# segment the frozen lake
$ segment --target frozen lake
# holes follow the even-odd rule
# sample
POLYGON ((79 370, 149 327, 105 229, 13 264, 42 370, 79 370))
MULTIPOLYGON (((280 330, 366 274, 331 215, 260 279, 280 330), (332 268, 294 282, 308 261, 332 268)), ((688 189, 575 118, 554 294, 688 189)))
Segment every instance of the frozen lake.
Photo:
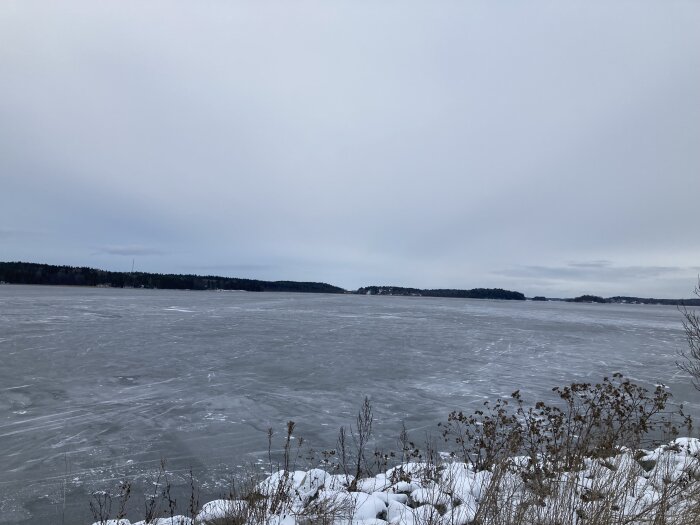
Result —
POLYGON ((203 483, 202 502, 226 492, 231 470, 267 455, 266 431, 270 427, 281 433, 287 420, 297 421, 298 433, 316 448, 333 445, 339 426, 350 424, 365 394, 373 400, 378 437, 392 447, 403 420, 418 442, 455 408, 470 409, 483 401, 521 389, 529 400, 549 395, 551 387, 579 380, 594 381, 617 370, 644 384, 668 384, 678 400, 698 400, 687 379, 675 370, 674 355, 686 345, 676 307, 491 301, 431 298, 136 290, 14 286, 0 286, 0 523, 29 524, 91 523, 87 494, 94 488, 111 488, 117 479, 139 479, 157 468, 160 458, 167 458, 169 469, 179 473, 191 467, 203 483))

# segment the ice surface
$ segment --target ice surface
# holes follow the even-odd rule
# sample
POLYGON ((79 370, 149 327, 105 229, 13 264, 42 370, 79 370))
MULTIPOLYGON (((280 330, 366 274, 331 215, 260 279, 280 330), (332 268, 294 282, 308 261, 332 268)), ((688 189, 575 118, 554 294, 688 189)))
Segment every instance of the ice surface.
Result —
POLYGON ((317 449, 334 445, 338 427, 352 422, 365 394, 373 398, 376 436, 393 448, 402 422, 418 441, 453 409, 472 409, 484 401, 520 389, 528 400, 551 395, 550 387, 578 380, 594 381, 617 370, 646 385, 667 384, 679 400, 694 399, 689 382, 674 368, 675 353, 685 345, 678 311, 673 307, 489 301, 433 298, 283 294, 221 294, 205 292, 1 286, 0 299, 0 524, 61 523, 92 523, 88 492, 115 486, 120 479, 144 481, 156 472, 161 458, 166 458, 175 485, 185 490, 190 466, 202 484, 202 502, 226 494, 235 468, 266 457, 268 426, 281 435, 288 420, 296 420, 298 433, 317 449))

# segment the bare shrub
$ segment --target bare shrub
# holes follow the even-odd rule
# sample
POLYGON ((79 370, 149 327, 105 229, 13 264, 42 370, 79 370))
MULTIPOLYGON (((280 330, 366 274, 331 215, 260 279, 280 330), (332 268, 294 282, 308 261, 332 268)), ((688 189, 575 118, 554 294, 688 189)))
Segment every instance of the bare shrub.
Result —
POLYGON ((105 524, 112 519, 112 506, 115 499, 118 503, 117 511, 115 517, 117 521, 126 518, 126 507, 131 494, 131 483, 128 481, 122 481, 116 489, 115 495, 107 491, 97 491, 92 493, 91 500, 89 504, 90 510, 96 522, 101 525, 105 524))
MULTIPOLYGON (((693 384, 696 389, 700 391, 700 315, 697 310, 689 308, 684 305, 679 308, 683 317, 682 322, 688 346, 687 349, 679 352, 679 361, 676 362, 678 368, 690 375, 693 384)), ((695 295, 700 299, 700 278, 694 290, 695 295)))
POLYGON ((443 436, 446 442, 458 445, 454 455, 478 470, 489 470, 515 456, 529 457, 531 467, 545 469, 559 470, 576 468, 585 457, 605 457, 613 454, 622 446, 636 448, 652 435, 656 435, 657 439, 677 436, 681 426, 689 427, 691 423, 680 407, 674 412, 668 411, 671 394, 662 386, 657 386, 652 393, 617 373, 599 383, 574 383, 565 387, 552 389, 561 402, 551 405, 541 401, 530 407, 526 407, 518 390, 513 393, 510 400, 498 399, 494 405, 484 402, 484 408, 469 414, 455 411, 449 415, 447 423, 441 424, 443 436))

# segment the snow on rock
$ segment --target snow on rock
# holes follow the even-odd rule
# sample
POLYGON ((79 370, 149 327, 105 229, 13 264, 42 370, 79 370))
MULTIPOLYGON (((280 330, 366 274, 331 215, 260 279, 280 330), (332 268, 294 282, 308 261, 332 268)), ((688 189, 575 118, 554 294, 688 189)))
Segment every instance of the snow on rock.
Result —
POLYGON ((353 520, 364 520, 368 519, 381 518, 386 515, 387 507, 386 500, 376 495, 360 492, 331 491, 327 489, 323 489, 318 491, 315 501, 322 503, 331 509, 334 509, 338 514, 351 516, 353 520))
POLYGON ((328 473, 320 469, 313 469, 309 471, 296 471, 286 472, 282 470, 274 473, 258 484, 258 489, 262 495, 273 498, 277 498, 288 503, 288 508, 284 510, 298 510, 304 507, 305 503, 315 497, 317 493, 325 484, 330 477, 328 473))
POLYGON ((680 479, 687 479, 689 475, 697 473, 697 463, 693 459, 683 455, 665 451, 657 455, 657 459, 653 467, 646 475, 651 485, 660 491, 663 491, 665 486, 680 479))
POLYGON ((131 525, 130 521, 126 519, 108 519, 110 520, 94 522, 92 525, 131 525))
POLYGON ((358 480, 356 484, 357 490, 370 494, 374 492, 383 491, 391 486, 391 480, 384 475, 385 474, 381 474, 373 478, 369 478, 358 480))
POLYGON ((572 484, 578 488, 578 492, 588 491, 592 490, 595 483, 596 473, 591 469, 587 469, 577 472, 565 472, 558 476, 563 485, 567 483, 572 484))
POLYGON ((353 493, 349 493, 354 503, 353 519, 358 520, 380 518, 386 515, 387 505, 381 499, 374 495, 361 492, 357 492, 353 493))
POLYGON ((376 519, 356 519, 350 520, 348 519, 334 520, 333 524, 336 525, 387 525, 387 522, 384 520, 374 518, 376 519))
POLYGON ((181 515, 176 516, 161 518, 156 519, 151 525, 193 525, 192 519, 181 515))
POLYGON ((296 471, 286 472, 283 470, 279 470, 278 472, 274 473, 258 484, 258 488, 263 495, 270 496, 282 491, 287 491, 293 489, 297 489, 303 485, 307 477, 307 472, 303 471, 296 471))
POLYGON ((477 508, 476 503, 473 499, 468 502, 464 502, 460 505, 450 510, 448 514, 445 517, 445 522, 451 525, 466 525, 472 522, 476 514, 476 510, 477 508))
POLYGON ((405 517, 412 513, 412 509, 400 502, 396 501, 389 501, 387 511, 387 518, 390 523, 395 524, 399 523, 403 521, 405 517))
POLYGON ((386 473, 386 478, 393 480, 403 480, 408 477, 412 480, 417 480, 423 478, 429 477, 434 467, 426 463, 412 462, 408 462, 389 469, 386 473))
POLYGON ((211 501, 203 505, 201 510, 197 516, 197 522, 218 519, 220 519, 243 513, 247 507, 247 502, 242 500, 219 500, 211 501))
POLYGON ((326 471, 319 469, 312 469, 307 471, 305 476, 299 485, 298 488, 301 492, 308 493, 314 492, 323 487, 331 476, 326 471))
POLYGON ((679 448, 680 453, 696 457, 700 457, 700 440, 696 438, 689 438, 685 437, 683 438, 676 438, 671 442, 670 447, 676 448, 675 447, 679 448))
POLYGON ((442 521, 440 512, 433 505, 427 504, 418 507, 412 510, 411 519, 405 521, 405 525, 410 525, 414 524, 418 525, 439 523, 442 521))
POLYGON ((414 482, 411 483, 403 481, 394 484, 389 487, 388 491, 395 493, 400 493, 409 494, 415 490, 421 488, 420 483, 414 482))
POLYGON ((480 471, 475 473, 470 471, 465 471, 461 477, 453 479, 448 488, 455 498, 461 501, 472 499, 479 501, 484 493, 491 483, 494 475, 489 471, 480 471))
POLYGON ((355 478, 351 475, 339 474, 334 475, 329 475, 326 477, 324 487, 331 490, 340 490, 345 489, 351 485, 355 478))
POLYGON ((666 455, 676 455, 682 458, 689 456, 693 458, 700 458, 700 440, 693 438, 677 438, 667 444, 659 447, 651 451, 646 451, 647 453, 641 457, 641 460, 646 461, 657 461, 662 457, 666 455))
POLYGON ((410 496, 411 501, 420 505, 425 504, 430 504, 437 507, 445 507, 451 504, 451 497, 440 489, 436 484, 431 484, 430 486, 418 489, 412 492, 410 496))
POLYGON ((630 494, 623 496, 624 511, 628 514, 638 514, 642 513, 644 509, 649 507, 657 502, 661 499, 661 494, 654 489, 647 481, 642 478, 636 483, 635 490, 630 494))
POLYGON ((387 513, 387 519, 390 525, 423 525, 429 523, 435 524, 442 523, 447 523, 436 508, 431 505, 423 505, 414 509, 395 501, 391 501, 387 513))
POLYGON ((297 525, 297 520, 296 516, 289 514, 284 514, 282 515, 277 515, 271 516, 266 519, 266 525, 297 525))
POLYGON ((343 490, 333 490, 325 488, 318 491, 316 497, 316 501, 323 502, 327 504, 331 504, 335 503, 338 504, 346 501, 349 497, 348 493, 343 490))
POLYGON ((632 452, 624 452, 624 453, 608 458, 601 462, 602 465, 622 476, 640 476, 644 474, 644 470, 639 463, 633 456, 632 452))
POLYGON ((397 501, 404 504, 408 501, 409 495, 401 493, 383 492, 374 492, 373 495, 381 499, 387 506, 389 503, 389 501, 397 501))
POLYGON ((442 484, 450 484, 465 477, 473 476, 474 472, 468 464, 461 462, 454 462, 446 464, 440 473, 440 480, 442 484))
POLYGON ((181 515, 177 515, 177 516, 157 518, 154 520, 146 522, 147 521, 141 521, 131 524, 134 525, 194 525, 194 522, 189 518, 181 515))

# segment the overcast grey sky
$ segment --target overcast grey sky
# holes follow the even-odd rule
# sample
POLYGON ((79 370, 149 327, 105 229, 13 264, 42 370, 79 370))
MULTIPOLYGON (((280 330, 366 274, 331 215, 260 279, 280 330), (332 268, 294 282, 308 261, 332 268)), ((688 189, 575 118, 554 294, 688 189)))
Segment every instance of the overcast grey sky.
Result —
POLYGON ((700 1, 450 1, 46 2, 4 0, 0 5, 0 260, 20 260, 130 270, 132 261, 143 271, 205 273, 267 279, 320 280, 351 288, 374 283, 424 287, 505 287, 531 295, 628 294, 667 297, 689 296, 700 269, 700 1))

